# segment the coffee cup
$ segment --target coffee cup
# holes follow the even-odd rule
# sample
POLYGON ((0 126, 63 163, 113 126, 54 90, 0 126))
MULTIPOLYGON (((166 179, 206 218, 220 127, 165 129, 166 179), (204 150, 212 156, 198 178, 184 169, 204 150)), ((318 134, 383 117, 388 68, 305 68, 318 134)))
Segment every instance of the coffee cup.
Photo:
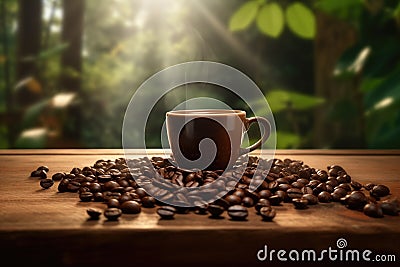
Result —
POLYGON ((232 167, 239 157, 261 147, 264 142, 268 139, 271 131, 271 127, 269 121, 262 117, 254 117, 246 118, 246 112, 241 110, 217 109, 199 109, 195 110, 177 110, 166 112, 166 120, 168 140, 172 153, 174 159, 179 168, 190 170, 225 170, 230 167, 232 167), (262 136, 258 141, 246 148, 241 147, 244 135, 251 125, 256 122, 262 125, 262 136))

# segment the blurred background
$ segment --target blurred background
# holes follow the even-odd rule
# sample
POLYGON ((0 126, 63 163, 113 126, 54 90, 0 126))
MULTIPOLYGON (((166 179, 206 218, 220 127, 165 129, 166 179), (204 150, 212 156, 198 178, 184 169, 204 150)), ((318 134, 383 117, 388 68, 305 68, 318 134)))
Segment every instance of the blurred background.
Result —
MULTIPOLYGON (((124 113, 130 99, 139 85, 156 72, 174 64, 195 60, 209 60, 231 65, 252 78, 263 92, 274 114, 277 131, 277 148, 400 148, 400 0, 394 0, 138 0, 1 0, 0 5, 0 148, 121 148, 121 132, 124 113)), ((225 89, 199 85, 190 90, 175 89, 160 100, 151 116, 146 142, 149 147, 160 147, 160 131, 165 111, 172 109, 187 97, 214 97, 237 109, 249 109, 241 100, 225 89)))

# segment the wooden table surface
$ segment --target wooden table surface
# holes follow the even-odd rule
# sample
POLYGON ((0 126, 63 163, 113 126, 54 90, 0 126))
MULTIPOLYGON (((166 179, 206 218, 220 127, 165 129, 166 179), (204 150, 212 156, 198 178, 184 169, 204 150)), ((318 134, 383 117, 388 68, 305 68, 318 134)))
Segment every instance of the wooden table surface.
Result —
MULTIPOLYGON (((10 263, 2 266, 20 266, 28 264, 40 266, 114 266, 121 264, 132 266, 171 266, 172 262, 176 266, 236 266, 246 264, 270 266, 271 261, 258 262, 256 253, 266 245, 271 249, 299 250, 310 249, 320 251, 329 247, 337 249, 336 242, 340 237, 347 240, 347 249, 371 250, 374 254, 396 255, 397 265, 400 260, 400 216, 387 216, 379 219, 367 217, 363 213, 347 209, 338 203, 319 204, 306 210, 295 210, 289 202, 277 208, 277 214, 273 222, 265 222, 250 209, 248 220, 243 222, 231 221, 225 213, 224 219, 209 219, 208 215, 186 214, 177 214, 174 220, 160 220, 154 209, 143 209, 139 215, 123 215, 118 222, 106 221, 103 216, 99 221, 89 221, 86 212, 87 207, 105 208, 105 204, 92 202, 88 203, 80 202, 77 193, 57 193, 58 182, 48 190, 41 189, 38 178, 29 178, 31 171, 42 165, 47 165, 50 169, 49 175, 59 172, 68 172, 74 167, 91 166, 98 159, 112 159, 123 157, 123 151, 106 149, 90 150, 69 150, 0 150, 0 256, 10 263)), ((281 159, 288 158, 302 160, 311 167, 323 169, 332 164, 338 164, 344 167, 354 180, 364 183, 368 182, 385 184, 390 188, 393 196, 400 196, 400 150, 278 150, 274 156, 281 159)), ((149 155, 157 155, 161 151, 153 149, 149 155)), ((275 257, 272 265, 282 264, 275 257)), ((382 263, 378 266, 390 266, 388 262, 382 263)), ((137 151, 137 157, 143 156, 142 152, 137 151)), ((289 266, 300 265, 293 261, 289 266)), ((339 265, 338 261, 326 263, 339 265)))

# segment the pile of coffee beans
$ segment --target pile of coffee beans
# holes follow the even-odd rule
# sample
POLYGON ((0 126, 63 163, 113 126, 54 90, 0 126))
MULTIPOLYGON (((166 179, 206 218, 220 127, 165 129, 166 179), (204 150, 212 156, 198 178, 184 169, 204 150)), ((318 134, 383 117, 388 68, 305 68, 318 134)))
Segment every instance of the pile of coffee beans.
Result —
POLYGON ((103 211, 91 208, 86 211, 90 219, 98 219, 102 213, 108 220, 117 220, 123 214, 139 214, 143 208, 150 208, 157 207, 157 213, 161 219, 173 219, 176 213, 185 214, 192 211, 198 214, 209 214, 209 218, 221 218, 225 211, 232 220, 245 221, 249 213, 248 209, 255 209, 256 213, 265 221, 271 221, 276 215, 275 207, 287 203, 292 203, 295 209, 303 210, 319 203, 339 202, 349 209, 364 212, 365 215, 378 218, 387 215, 395 216, 399 214, 399 204, 396 199, 391 198, 390 189, 382 184, 362 184, 354 180, 343 167, 336 165, 331 165, 325 170, 310 167, 300 160, 284 159, 277 159, 265 160, 251 155, 241 168, 226 171, 218 170, 191 171, 179 169, 172 164, 173 159, 159 157, 134 159, 98 160, 92 165, 81 168, 75 167, 68 172, 55 173, 51 179, 47 178, 49 167, 41 166, 31 173, 31 176, 40 178, 40 186, 46 189, 51 187, 55 181, 59 181, 57 189, 60 193, 67 192, 78 193, 81 202, 99 202, 107 205, 103 211), (180 193, 174 194, 164 188, 171 185, 186 188, 190 188, 203 186, 220 193, 218 198, 210 203, 205 202, 195 195, 186 196, 180 193), (257 181, 258 187, 252 191, 252 181, 257 181), (177 205, 173 206, 166 204, 173 200, 177 205), (145 181, 145 186, 139 186, 138 181, 145 181), (195 207, 188 205, 194 201, 195 207))

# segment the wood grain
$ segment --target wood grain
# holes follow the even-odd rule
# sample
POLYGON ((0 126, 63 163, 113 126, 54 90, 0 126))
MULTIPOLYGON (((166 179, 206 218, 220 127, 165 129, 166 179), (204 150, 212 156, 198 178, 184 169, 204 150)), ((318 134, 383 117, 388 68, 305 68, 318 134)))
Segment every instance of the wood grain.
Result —
MULTIPOLYGON (((98 221, 87 221, 86 207, 94 207, 105 208, 103 203, 81 203, 76 193, 57 193, 57 184, 46 191, 40 188, 38 179, 29 177, 31 171, 42 165, 47 165, 50 169, 49 176, 56 172, 69 171, 74 167, 82 167, 91 165, 98 159, 114 159, 123 156, 122 150, 31 150, 15 151, 3 150, 0 155, 0 249, 2 258, 12 258, 15 264, 35 263, 56 266, 101 266, 132 263, 158 266, 162 264, 189 265, 214 265, 257 264, 256 252, 266 244, 270 247, 291 249, 296 248, 313 248, 317 250, 333 246, 339 237, 346 238, 350 248, 369 248, 377 253, 395 254, 400 261, 400 248, 397 244, 400 237, 400 217, 389 216, 379 219, 370 218, 359 212, 349 210, 337 203, 320 204, 305 210, 295 210, 291 204, 285 204, 277 208, 277 215, 273 222, 265 223, 250 209, 249 221, 243 222, 230 221, 225 214, 224 219, 209 219, 207 215, 188 214, 176 216, 175 220, 165 221, 159 219, 154 209, 143 209, 140 215, 123 215, 118 222, 108 222, 102 218, 98 221), (116 253, 116 259, 110 254, 116 253), (87 256, 82 256, 83 250, 87 256)), ((390 187, 393 196, 400 196, 400 184, 399 173, 400 151, 354 151, 325 151, 295 151, 277 151, 276 158, 298 159, 313 167, 323 169, 332 164, 342 165, 353 178, 361 183, 372 182, 385 184, 390 187)), ((156 155, 161 150, 152 150, 150 155, 156 155)), ((138 152, 137 157, 143 156, 138 152)))

